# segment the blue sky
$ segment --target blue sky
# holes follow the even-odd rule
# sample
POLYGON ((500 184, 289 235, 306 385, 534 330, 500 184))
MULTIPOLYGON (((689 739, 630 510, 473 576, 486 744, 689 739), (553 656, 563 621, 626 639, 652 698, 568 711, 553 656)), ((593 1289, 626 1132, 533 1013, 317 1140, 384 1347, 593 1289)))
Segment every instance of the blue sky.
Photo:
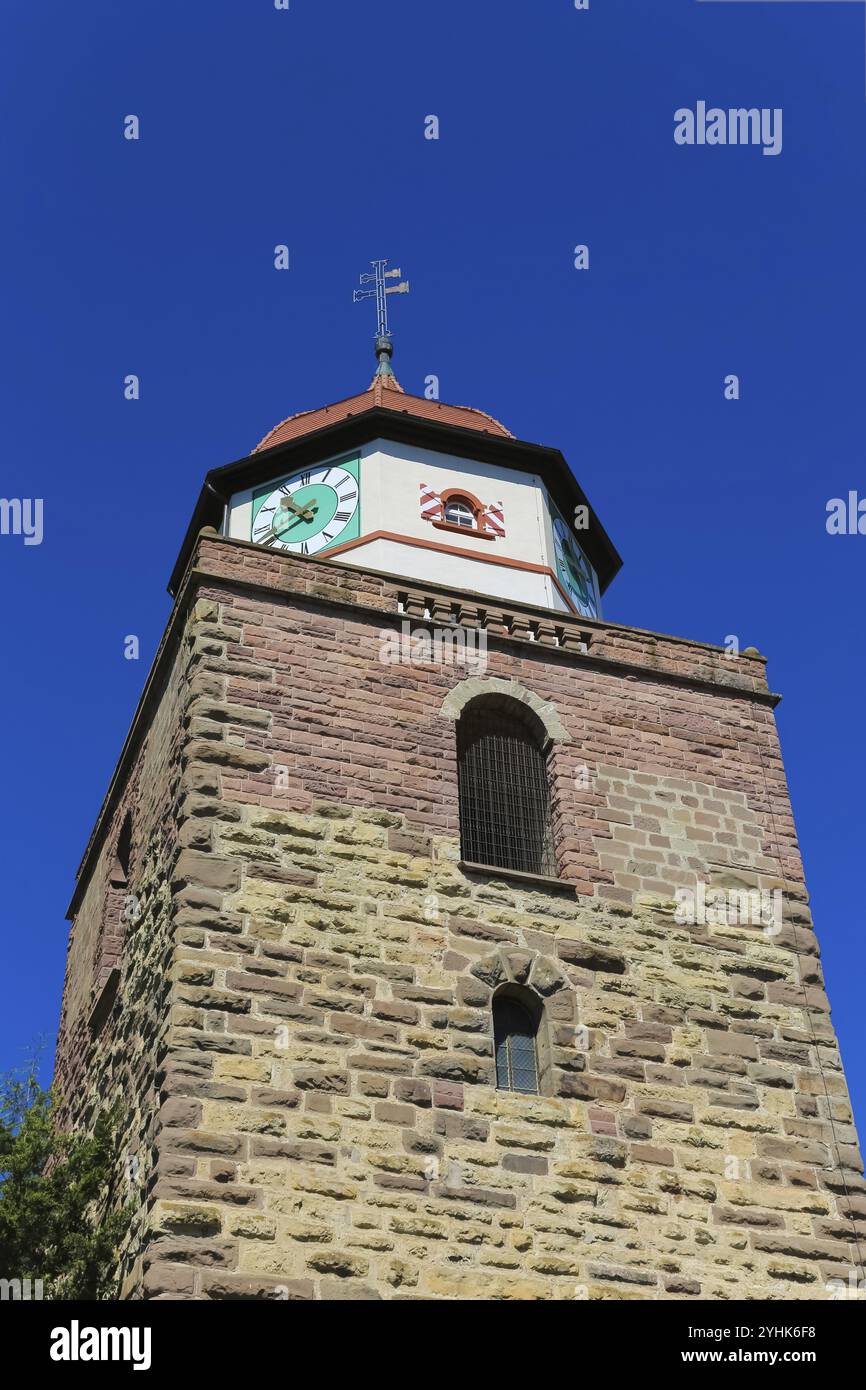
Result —
POLYGON ((32 1038, 47 1036, 46 1073, 58 1017, 66 941, 65 913, 78 863, 170 608, 164 588, 205 470, 244 455, 282 416, 362 390, 371 375, 371 305, 352 305, 352 290, 371 257, 387 256, 412 279, 412 296, 393 301, 397 374, 410 392, 437 373, 443 399, 488 409, 522 438, 561 446, 626 561, 604 608, 611 620, 722 644, 729 633, 767 653, 789 779, 838 1032, 859 1118, 866 1116, 866 1055, 861 1006, 866 958, 860 873, 864 856, 863 603, 866 536, 827 536, 826 501, 866 487, 863 462, 866 133, 863 4, 596 0, 582 13, 568 0, 450 0, 390 8, 348 0, 295 0, 282 12, 269 0, 141 0, 137 3, 6 0, 0 18, 2 346, 0 496, 44 498, 44 543, 0 535, 4 672, 0 696, 4 806, 0 1068, 18 1063, 32 1038), (673 112, 698 103, 783 109, 783 152, 771 159, 752 147, 678 147, 673 112), (125 374, 141 376, 141 400, 123 400, 125 374), (290 246, 291 271, 273 270, 275 244, 290 246), (573 269, 575 244, 590 245, 590 272, 573 269), (139 115, 141 140, 123 140, 125 115, 139 115), (723 379, 738 374, 741 399, 725 401, 723 379), (141 660, 123 659, 126 635, 139 636, 141 660), (428 114, 440 117, 440 140, 423 139, 428 114))

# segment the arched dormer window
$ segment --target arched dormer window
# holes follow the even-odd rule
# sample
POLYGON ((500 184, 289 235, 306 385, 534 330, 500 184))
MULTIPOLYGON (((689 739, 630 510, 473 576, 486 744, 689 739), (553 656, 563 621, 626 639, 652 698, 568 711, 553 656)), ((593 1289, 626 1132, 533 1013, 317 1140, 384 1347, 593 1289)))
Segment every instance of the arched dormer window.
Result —
POLYGON ((457 727, 458 772, 461 852, 464 862, 550 877, 557 875, 553 844, 545 730, 531 709, 509 696, 491 695, 471 700, 461 712, 457 727))
POLYGON ((446 523, 472 529, 477 526, 477 517, 475 509, 467 498, 455 494, 445 503, 444 518, 446 523))
POLYGON ((497 1088, 528 1094, 537 1094, 539 1090, 539 1065, 537 1039, 541 1010, 536 997, 529 990, 511 988, 498 992, 492 1002, 497 1088))
POLYGON ((446 489, 440 494, 425 493, 424 497, 430 508, 429 512, 422 511, 422 515, 430 519, 434 528, 448 532, 459 532, 474 539, 494 542, 497 538, 505 535, 501 502, 487 508, 475 495, 463 488, 446 489), (435 507, 437 503, 440 509, 436 512, 435 507))

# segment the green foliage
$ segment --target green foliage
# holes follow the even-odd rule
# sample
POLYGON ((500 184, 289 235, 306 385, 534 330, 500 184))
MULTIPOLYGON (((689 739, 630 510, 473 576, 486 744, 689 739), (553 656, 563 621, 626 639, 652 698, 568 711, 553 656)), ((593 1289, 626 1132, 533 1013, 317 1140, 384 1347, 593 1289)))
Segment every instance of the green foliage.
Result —
POLYGON ((45 1299, 94 1300, 116 1297, 115 1274, 117 1252, 130 1223, 132 1207, 119 1209, 112 1190, 113 1176, 117 1173, 116 1112, 100 1112, 90 1135, 60 1134, 53 1123, 51 1092, 40 1088, 32 1065, 23 1073, 0 1076, 0 1279, 42 1279, 45 1299))

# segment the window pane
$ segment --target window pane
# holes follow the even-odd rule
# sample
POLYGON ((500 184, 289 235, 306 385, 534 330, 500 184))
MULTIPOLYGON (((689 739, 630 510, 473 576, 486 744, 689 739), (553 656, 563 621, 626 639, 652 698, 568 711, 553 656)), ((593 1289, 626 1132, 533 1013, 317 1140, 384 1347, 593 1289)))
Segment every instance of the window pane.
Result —
POLYGON ((445 518, 447 522, 468 527, 474 527, 475 517, 473 510, 467 502, 460 500, 447 502, 445 512, 445 518))
POLYGON ((458 755, 461 843, 463 859, 532 873, 554 876, 556 872, 550 824, 549 790, 545 757, 529 729, 515 718, 487 709, 481 701, 476 709, 470 706, 458 723, 458 755))
POLYGON ((512 1089, 519 1092, 532 1093, 537 1092, 537 1080, 535 1046, 535 1038, 515 1033, 510 1039, 512 1089))
POLYGON ((517 1000, 509 996, 496 998, 493 1007, 496 1071, 496 1083, 498 1088, 528 1093, 537 1093, 538 1086, 536 1046, 536 1024, 530 1012, 517 1000))
POLYGON ((496 1064, 496 1086, 501 1089, 510 1089, 510 1071, 507 1036, 503 1036, 496 1044, 495 1052, 496 1064))

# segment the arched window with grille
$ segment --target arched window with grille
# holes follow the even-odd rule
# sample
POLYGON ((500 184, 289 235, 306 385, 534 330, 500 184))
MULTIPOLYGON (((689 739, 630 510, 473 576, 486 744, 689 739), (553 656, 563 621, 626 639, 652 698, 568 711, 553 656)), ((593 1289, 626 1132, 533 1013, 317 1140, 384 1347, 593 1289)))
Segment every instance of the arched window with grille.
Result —
POLYGON ((544 730, 532 711, 517 700, 499 695, 472 700, 462 711, 457 726, 459 802, 462 859, 466 862, 546 876, 556 876, 551 819, 550 792, 544 730))
POLYGON ((540 1009, 526 990, 496 994, 493 1001, 493 1021, 497 1088, 529 1094, 539 1093, 539 1065, 537 1043, 540 1009))

